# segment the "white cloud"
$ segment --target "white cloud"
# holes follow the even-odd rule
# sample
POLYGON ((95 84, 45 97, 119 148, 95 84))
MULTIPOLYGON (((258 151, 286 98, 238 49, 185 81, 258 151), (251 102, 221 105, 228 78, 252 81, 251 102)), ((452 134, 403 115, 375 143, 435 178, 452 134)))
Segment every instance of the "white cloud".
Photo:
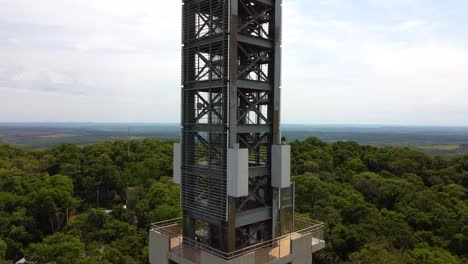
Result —
POLYGON ((119 96, 93 96, 65 94, 54 91, 49 92, 31 91, 4 88, 0 88, 0 93, 2 96, 0 107, 2 122, 22 122, 34 121, 49 122, 64 121, 63 117, 66 116, 65 121, 82 122, 148 122, 154 119, 154 116, 158 116, 158 122, 171 122, 179 116, 168 112, 161 114, 161 109, 171 107, 173 100, 149 98, 145 100, 135 100, 135 98, 119 96))
MULTIPOLYGON (((44 102, 59 105, 61 110, 50 115, 48 121, 67 121, 99 119, 101 121, 119 119, 127 121, 134 121, 122 112, 128 111, 135 120, 159 121, 169 117, 175 122, 179 116, 178 109, 180 75, 180 1, 157 1, 143 0, 139 1, 113 0, 86 1, 66 0, 45 0, 38 4, 28 0, 20 0, 10 1, 0 0, 0 35, 13 35, 14 45, 0 47, 0 87, 4 89, 0 101, 4 109, 7 104, 19 113, 25 109, 32 109, 44 102), (44 101, 32 103, 30 108, 21 108, 9 102, 22 101, 21 97, 31 99, 36 98, 44 101), (96 111, 80 117, 73 111, 74 107, 96 111), (167 102, 174 102, 173 106, 157 107, 167 102), (169 107, 174 114, 160 114, 169 107), (139 117, 135 112, 137 108, 141 112, 139 117), (143 110, 143 105, 153 109, 143 110), (102 99, 107 103, 99 103, 102 99)), ((43 111, 53 111, 47 107, 41 107, 41 111, 31 111, 29 115, 20 114, 23 118, 18 117, 19 121, 43 120, 48 115, 43 111)))
MULTIPOLYGON (((459 7, 460 3, 450 0, 445 10, 435 4, 420 0, 364 0, 351 2, 347 0, 284 0, 283 122, 310 123, 468 124, 468 111, 466 91, 468 87, 468 54, 466 34, 447 34, 452 30, 460 30, 459 23, 449 11, 451 5, 459 7)), ((180 83, 180 1, 144 0, 42 0, 39 4, 31 0, 0 0, 0 111, 10 113, 7 118, 0 115, 0 121, 122 121, 177 122, 179 117, 180 83)), ((468 8, 457 8, 457 12, 467 15, 468 8)))
MULTIPOLYGON (((430 21, 409 17, 396 16, 372 23, 363 23, 358 16, 351 19, 337 16, 328 8, 316 10, 323 17, 311 17, 301 10, 302 4, 296 1, 286 6, 284 24, 286 28, 285 33, 283 79, 283 121, 297 123, 349 123, 468 125, 468 96, 466 92, 468 88, 468 49, 463 43, 463 39, 447 38, 437 31, 435 25, 436 17, 430 21), (287 32, 288 27, 294 29, 287 32)), ((380 1, 371 1, 383 9, 394 9, 406 3, 396 3, 379 5, 380 1)), ((326 4, 338 4, 333 1, 326 4)))
POLYGON ((414 19, 412 20, 408 20, 400 23, 398 27, 403 30, 409 30, 417 28, 423 26, 427 24, 428 23, 422 20, 414 19))

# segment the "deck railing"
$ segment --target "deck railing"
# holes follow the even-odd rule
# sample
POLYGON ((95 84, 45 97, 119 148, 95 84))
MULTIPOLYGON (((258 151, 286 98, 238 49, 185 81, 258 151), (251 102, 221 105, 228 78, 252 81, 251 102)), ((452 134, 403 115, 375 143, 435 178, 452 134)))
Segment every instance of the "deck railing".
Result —
POLYGON ((152 224, 152 229, 155 231, 168 237, 170 242, 170 252, 183 258, 188 259, 195 263, 200 263, 201 251, 204 251, 210 254, 226 260, 235 259, 246 254, 255 252, 256 263, 266 263, 291 255, 291 240, 298 236, 312 234, 313 241, 323 242, 324 236, 324 225, 322 222, 311 220, 301 217, 296 216, 294 223, 294 231, 286 235, 267 241, 255 244, 245 248, 231 252, 224 252, 197 241, 182 237, 182 218, 169 220, 152 224))

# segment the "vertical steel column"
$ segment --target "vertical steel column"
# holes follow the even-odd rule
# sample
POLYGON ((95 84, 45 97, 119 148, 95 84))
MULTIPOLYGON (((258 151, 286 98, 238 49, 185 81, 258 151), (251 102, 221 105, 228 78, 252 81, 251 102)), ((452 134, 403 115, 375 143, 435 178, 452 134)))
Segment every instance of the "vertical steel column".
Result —
POLYGON ((274 107, 273 130, 273 144, 281 144, 281 133, 280 129, 281 113, 281 61, 282 33, 282 0, 276 0, 274 4, 275 5, 274 12, 274 75, 273 79, 274 93, 274 107))
POLYGON ((230 148, 234 148, 237 143, 237 93, 238 91, 237 86, 238 64, 238 21, 238 0, 231 0, 230 3, 230 10, 229 19, 230 23, 229 34, 229 106, 228 110, 229 120, 229 138, 228 140, 230 148))
MULTIPOLYGON (((282 22, 282 0, 276 0, 274 4, 275 5, 274 12, 274 25, 273 29, 274 41, 274 48, 273 91, 274 102, 273 127, 273 144, 281 144, 281 132, 280 128, 281 116, 281 66, 282 22)), ((272 205, 273 203, 272 211, 272 238, 282 235, 283 229, 280 227, 279 233, 277 229, 278 221, 279 219, 282 226, 283 225, 281 208, 280 204, 281 194, 281 189, 273 188, 273 198, 272 205)))
MULTIPOLYGON (((228 109, 229 122, 228 135, 228 148, 235 148, 237 144, 237 85, 238 63, 237 59, 238 55, 238 36, 237 32, 238 24, 238 0, 230 0, 229 25, 229 73, 228 71, 229 79, 229 83, 228 92, 229 96, 228 109)), ((236 205, 235 198, 231 197, 228 197, 228 212, 227 235, 227 251, 230 252, 235 251, 236 247, 236 228, 235 224, 236 212, 236 205)))

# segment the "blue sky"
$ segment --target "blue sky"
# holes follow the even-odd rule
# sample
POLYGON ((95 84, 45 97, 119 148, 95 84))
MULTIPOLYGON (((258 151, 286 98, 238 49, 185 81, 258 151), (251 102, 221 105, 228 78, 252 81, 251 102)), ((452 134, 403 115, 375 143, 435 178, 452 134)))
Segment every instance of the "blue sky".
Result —
MULTIPOLYGON (((283 31, 283 123, 330 124, 464 125, 468 124, 468 0, 284 0, 283 31)), ((40 0, 0 0, 0 122, 28 121, 53 122, 178 122, 180 114, 180 2, 157 0, 40 0)))

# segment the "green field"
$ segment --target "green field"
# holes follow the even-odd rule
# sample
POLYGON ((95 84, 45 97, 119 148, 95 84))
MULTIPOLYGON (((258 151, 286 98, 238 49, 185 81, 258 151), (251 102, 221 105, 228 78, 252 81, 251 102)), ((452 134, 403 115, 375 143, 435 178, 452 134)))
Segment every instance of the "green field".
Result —
POLYGON ((459 149, 460 147, 460 145, 429 145, 425 146, 416 146, 416 148, 418 148, 426 150, 443 151, 454 151, 459 149))
MULTIPOLYGON (((468 153, 468 127, 427 127, 395 126, 381 126, 337 125, 333 126, 329 125, 283 125, 281 134, 290 142, 297 140, 304 140, 310 137, 316 137, 326 142, 353 141, 366 145, 379 146, 407 146, 429 154, 445 156, 451 156, 468 153)), ((69 143, 84 146, 105 141, 113 141, 119 139, 131 139, 138 140, 149 138, 164 140, 178 140, 180 136, 180 124, 154 124, 68 123, 0 123, 0 142, 33 149, 46 149, 64 143, 69 143)))

